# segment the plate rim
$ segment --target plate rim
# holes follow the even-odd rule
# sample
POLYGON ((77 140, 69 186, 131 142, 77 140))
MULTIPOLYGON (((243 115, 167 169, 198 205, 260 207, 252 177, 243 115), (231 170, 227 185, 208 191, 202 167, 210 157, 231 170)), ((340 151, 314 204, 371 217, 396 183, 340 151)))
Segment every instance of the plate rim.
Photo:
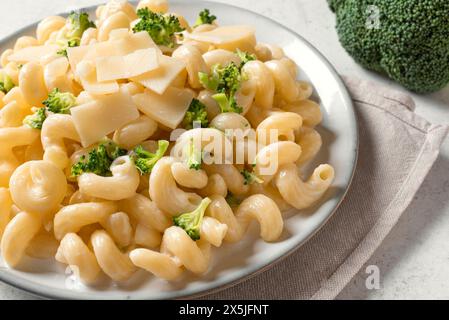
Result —
MULTIPOLYGON (((225 283, 217 284, 217 279, 207 286, 210 288, 186 289, 172 291, 165 297, 155 297, 154 300, 169 299, 187 299, 198 298, 230 288, 254 277, 270 269, 293 254, 321 230, 333 216, 345 198, 352 184, 356 169, 359 155, 359 137, 358 122, 353 102, 348 90, 341 77, 335 68, 330 62, 328 58, 305 38, 295 31, 279 22, 266 16, 242 7, 227 3, 204 0, 191 0, 187 3, 184 1, 174 0, 169 3, 180 5, 188 5, 192 3, 208 5, 229 7, 260 18, 274 24, 283 29, 299 40, 313 52, 325 65, 332 75, 337 84, 343 100, 354 125, 354 133, 352 143, 352 157, 351 170, 348 180, 345 184, 345 189, 336 203, 324 220, 305 238, 297 243, 274 259, 261 266, 253 267, 248 266, 244 271, 233 277, 234 279, 225 283), (192 293, 182 293, 190 290, 192 293)), ((101 292, 93 294, 94 293, 64 290, 47 286, 43 286, 30 280, 24 279, 11 274, 7 274, 0 269, 0 281, 18 289, 38 297, 49 299, 92 299, 101 299, 101 292)), ((36 27, 41 20, 38 20, 19 29, 0 39, 0 46, 16 38, 30 29, 36 27)), ((91 11, 102 4, 82 7, 75 10, 82 10, 91 11)), ((53 15, 63 16, 68 16, 68 11, 53 15)), ((120 299, 129 299, 129 295, 125 294, 120 299)), ((129 0, 130 3, 136 4, 139 1, 133 0, 129 0)), ((143 296, 133 298, 137 299, 148 299, 143 296)))

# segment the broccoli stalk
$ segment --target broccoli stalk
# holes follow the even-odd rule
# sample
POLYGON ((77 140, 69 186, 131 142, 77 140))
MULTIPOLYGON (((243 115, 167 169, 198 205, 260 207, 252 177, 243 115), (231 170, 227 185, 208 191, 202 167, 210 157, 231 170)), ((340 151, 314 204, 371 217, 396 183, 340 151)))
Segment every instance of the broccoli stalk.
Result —
POLYGON ((113 161, 118 157, 123 156, 127 154, 127 150, 121 148, 114 143, 110 141, 99 144, 96 148, 95 148, 90 151, 87 155, 82 156, 79 161, 72 166, 71 171, 71 175, 75 177, 79 176, 84 173, 93 173, 102 176, 110 176, 111 174, 110 167, 113 161))
POLYGON ((260 184, 265 182, 253 172, 247 171, 249 170, 244 169, 241 173, 244 178, 244 184, 246 185, 250 185, 255 183, 259 183, 260 184))
POLYGON ((199 13, 199 16, 195 23, 194 28, 204 24, 213 24, 213 22, 218 18, 214 15, 211 15, 209 9, 205 9, 199 13))
POLYGON ((213 97, 219 105, 222 113, 229 112, 242 113, 243 109, 238 104, 235 98, 236 93, 240 88, 244 78, 241 73, 241 69, 233 62, 224 68, 219 65, 213 66, 210 75, 200 72, 199 77, 201 83, 205 88, 217 93, 213 97))
POLYGON ((43 103, 47 108, 47 110, 54 113, 69 114, 72 107, 76 105, 76 97, 71 93, 67 92, 63 93, 57 87, 49 94, 47 99, 43 103))
POLYGON ((183 120, 183 127, 188 130, 192 129, 194 127, 194 123, 198 123, 201 127, 206 128, 209 124, 208 115, 206 110, 206 106, 197 99, 193 99, 189 107, 183 120))
POLYGON ((185 213, 173 218, 173 222, 175 226, 179 227, 185 230, 185 232, 189 235, 192 240, 196 241, 200 239, 200 231, 203 218, 206 210, 212 201, 208 198, 204 198, 200 204, 193 212, 185 213))
POLYGON ((159 140, 158 143, 158 149, 154 154, 146 150, 141 146, 136 147, 133 152, 132 158, 138 170, 140 171, 141 175, 149 174, 152 170, 156 163, 163 157, 167 150, 169 146, 169 142, 165 140, 159 140))
POLYGON ((386 75, 401 84, 408 89, 420 93, 428 93, 436 91, 446 86, 449 82, 449 1, 445 0, 327 0, 335 13, 337 22, 336 28, 342 45, 354 60, 366 68, 386 75))
POLYGON ((47 117, 45 108, 38 108, 34 113, 34 114, 28 116, 23 120, 23 124, 27 125, 32 128, 37 129, 42 129, 43 123, 46 119, 47 117))
POLYGON ((187 145, 186 145, 184 154, 186 155, 186 163, 189 168, 190 169, 195 170, 199 170, 201 169, 202 157, 201 151, 196 148, 195 149, 195 144, 193 139, 192 137, 187 145))
POLYGON ((171 48, 175 47, 176 41, 176 34, 185 30, 181 26, 179 20, 176 16, 172 15, 165 15, 157 13, 151 11, 147 8, 142 8, 137 11, 137 14, 140 20, 133 28, 133 32, 137 32, 146 31, 151 37, 156 44, 164 46, 171 48))
POLYGON ((10 77, 5 73, 3 73, 1 78, 0 81, 0 91, 6 94, 13 88, 15 87, 15 85, 10 77))

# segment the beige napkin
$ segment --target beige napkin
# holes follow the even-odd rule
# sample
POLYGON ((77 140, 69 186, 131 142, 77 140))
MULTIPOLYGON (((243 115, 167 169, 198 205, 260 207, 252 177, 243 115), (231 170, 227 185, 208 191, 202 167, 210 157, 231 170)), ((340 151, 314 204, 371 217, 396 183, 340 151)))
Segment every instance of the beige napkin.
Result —
POLYGON ((360 139, 359 157, 353 183, 344 201, 329 222, 311 239, 290 256, 267 271, 231 288, 203 297, 207 299, 334 299, 364 265, 391 230, 411 201, 438 156, 440 146, 448 131, 448 126, 433 125, 415 114, 413 100, 408 96, 368 82, 346 79, 347 86, 353 98, 358 119, 360 139))

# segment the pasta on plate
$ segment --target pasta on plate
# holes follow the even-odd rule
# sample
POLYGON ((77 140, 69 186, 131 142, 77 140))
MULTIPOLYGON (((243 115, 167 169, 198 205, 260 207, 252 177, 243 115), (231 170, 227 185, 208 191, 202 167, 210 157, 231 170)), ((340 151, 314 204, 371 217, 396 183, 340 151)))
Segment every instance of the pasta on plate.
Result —
POLYGON ((169 281, 178 279, 185 271, 200 275, 208 270, 213 248, 240 241, 254 221, 260 228, 260 238, 268 242, 280 241, 284 226, 283 211, 293 208, 300 210, 316 205, 334 181, 334 170, 330 164, 319 165, 307 179, 302 178, 300 169, 314 159, 322 145, 321 136, 316 129, 322 118, 319 104, 311 100, 313 89, 310 83, 298 80, 298 67, 277 45, 259 43, 251 26, 219 26, 216 18, 206 8, 192 25, 180 13, 171 13, 167 2, 162 0, 143 0, 135 7, 125 1, 112 0, 96 9, 96 19, 92 21, 87 13, 73 11, 68 17, 52 16, 40 21, 35 36, 20 37, 13 46, 0 56, 0 220, 1 254, 8 266, 18 269, 25 255, 42 259, 52 258, 69 266, 85 284, 94 285, 102 273, 115 281, 126 281, 140 268, 169 281))

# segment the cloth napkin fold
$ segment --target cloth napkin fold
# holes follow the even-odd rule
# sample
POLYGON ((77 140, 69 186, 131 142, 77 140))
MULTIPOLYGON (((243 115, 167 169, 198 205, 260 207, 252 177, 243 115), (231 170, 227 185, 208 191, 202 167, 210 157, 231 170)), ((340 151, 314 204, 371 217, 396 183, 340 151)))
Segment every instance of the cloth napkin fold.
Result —
POLYGON ((366 263, 394 226, 413 198, 438 156, 441 144, 448 132, 448 126, 431 124, 414 113, 415 104, 411 97, 406 95, 372 83, 355 79, 344 79, 353 99, 358 120, 360 141, 358 162, 354 178, 346 197, 334 215, 320 231, 294 253, 268 270, 233 287, 205 296, 206 299, 334 299, 366 263))

